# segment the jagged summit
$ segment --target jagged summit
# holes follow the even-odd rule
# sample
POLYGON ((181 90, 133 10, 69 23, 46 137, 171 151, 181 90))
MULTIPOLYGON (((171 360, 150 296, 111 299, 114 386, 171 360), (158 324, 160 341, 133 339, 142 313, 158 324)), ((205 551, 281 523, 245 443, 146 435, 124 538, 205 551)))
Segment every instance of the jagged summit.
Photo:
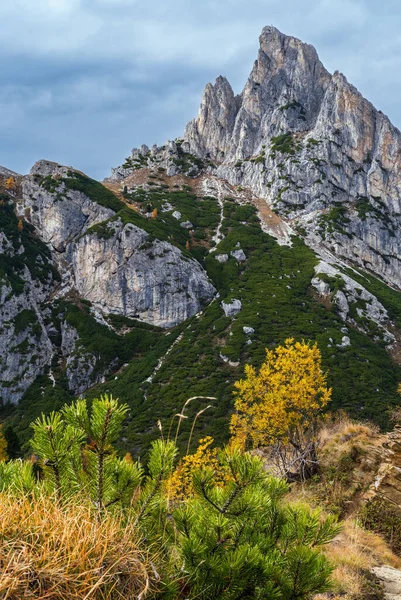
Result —
POLYGON ((229 82, 225 78, 219 77, 213 87, 209 83, 205 89, 197 118, 189 123, 185 132, 185 139, 189 144, 192 152, 207 156, 218 161, 240 159, 253 154, 267 137, 276 135, 284 125, 300 131, 305 131, 314 125, 325 93, 330 83, 331 77, 319 60, 315 49, 295 38, 284 35, 274 27, 265 27, 260 37, 260 50, 250 75, 241 94, 235 97, 229 82), (293 110, 283 111, 282 106, 291 106, 293 110))
POLYGON ((320 252, 326 251, 360 266, 382 277, 390 284, 401 288, 401 240, 397 233, 401 225, 401 134, 385 115, 364 98, 342 73, 337 71, 332 75, 324 68, 314 47, 269 26, 262 30, 258 55, 242 93, 235 97, 226 79, 220 77, 214 86, 206 85, 198 115, 185 129, 185 147, 195 155, 213 160, 216 165, 216 175, 235 185, 246 187, 263 199, 297 230, 301 228, 309 245, 320 252))

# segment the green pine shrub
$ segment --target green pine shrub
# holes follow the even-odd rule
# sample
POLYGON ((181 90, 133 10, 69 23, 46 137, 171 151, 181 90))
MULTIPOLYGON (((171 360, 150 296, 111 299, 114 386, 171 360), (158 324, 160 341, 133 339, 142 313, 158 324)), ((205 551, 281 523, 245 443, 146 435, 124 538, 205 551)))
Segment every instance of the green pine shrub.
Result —
MULTIPOLYGON (((87 524, 81 532, 76 526, 76 547, 81 547, 91 520, 110 525, 110 513, 115 515, 113 539, 124 539, 115 528, 132 533, 132 523, 136 529, 136 540, 142 539, 141 547, 133 546, 124 557, 125 561, 144 559, 143 577, 150 581, 148 565, 152 565, 153 585, 142 591, 142 597, 155 598, 221 600, 255 598, 270 600, 307 599, 330 588, 331 565, 322 552, 323 548, 339 531, 334 519, 300 505, 284 503, 288 485, 266 473, 261 458, 228 447, 218 454, 218 467, 227 473, 226 479, 217 483, 214 466, 202 465, 193 474, 193 492, 180 500, 170 495, 169 486, 177 455, 176 443, 163 437, 152 444, 146 469, 129 457, 119 458, 114 446, 129 408, 109 396, 94 399, 90 411, 85 400, 80 400, 56 413, 38 418, 33 425, 32 449, 39 460, 38 464, 18 460, 0 463, 0 505, 14 501, 19 508, 20 499, 30 496, 30 503, 42 510, 47 497, 54 503, 56 513, 62 521, 76 507, 76 515, 84 515, 87 524)), ((47 554, 41 557, 40 570, 42 578, 30 597, 43 600, 48 590, 44 582, 53 580, 45 564, 53 565, 56 556, 60 570, 66 569, 57 547, 46 542, 47 554)), ((120 598, 127 580, 125 575, 110 588, 104 587, 100 576, 99 591, 90 598, 120 598)), ((20 555, 17 551, 31 526, 31 515, 15 528, 16 544, 11 559, 17 561, 20 555)), ((75 551, 69 549, 75 574, 74 581, 87 580, 87 571, 81 573, 75 561, 75 551)), ((22 573, 16 569, 9 577, 9 585, 27 585, 22 573)), ((125 574, 123 557, 119 553, 124 545, 116 544, 114 560, 125 574)), ((35 527, 40 540, 43 522, 35 527)), ((27 552, 32 556, 36 552, 34 543, 27 552)), ((93 539, 93 547, 97 548, 101 540, 93 539)), ((76 598, 69 591, 62 598, 76 598)), ((0 574, 0 591, 3 582, 0 574)))

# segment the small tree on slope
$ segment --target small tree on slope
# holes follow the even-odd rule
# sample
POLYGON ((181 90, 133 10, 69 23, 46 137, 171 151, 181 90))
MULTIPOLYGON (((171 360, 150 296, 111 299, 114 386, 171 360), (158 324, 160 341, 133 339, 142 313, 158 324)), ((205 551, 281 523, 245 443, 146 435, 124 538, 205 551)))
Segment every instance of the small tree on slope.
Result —
POLYGON ((321 369, 321 356, 317 344, 312 345, 287 339, 284 347, 279 346, 274 350, 266 350, 266 360, 257 372, 251 365, 246 365, 245 370, 246 378, 234 383, 237 390, 235 403, 236 413, 232 416, 230 428, 234 441, 244 448, 248 447, 271 446, 272 456, 282 475, 289 479, 309 477, 317 471, 316 441, 318 417, 331 398, 331 389, 326 388, 326 378, 321 369))

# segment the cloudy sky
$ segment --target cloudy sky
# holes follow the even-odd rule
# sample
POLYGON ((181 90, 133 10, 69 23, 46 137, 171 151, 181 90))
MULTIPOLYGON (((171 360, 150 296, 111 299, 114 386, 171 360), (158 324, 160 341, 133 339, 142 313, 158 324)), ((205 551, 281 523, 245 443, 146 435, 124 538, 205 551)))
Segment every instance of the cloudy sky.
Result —
POLYGON ((401 2, 395 0, 227 0, 0 0, 2 13, 0 73, 0 164, 25 174, 37 159, 46 158, 79 168, 95 178, 108 176, 111 167, 121 163, 133 147, 142 144, 163 143, 182 134, 186 122, 195 116, 204 85, 221 74, 227 76, 237 93, 242 89, 257 53, 259 33, 264 25, 272 25, 315 46, 324 64, 330 71, 339 70, 401 128, 401 2))

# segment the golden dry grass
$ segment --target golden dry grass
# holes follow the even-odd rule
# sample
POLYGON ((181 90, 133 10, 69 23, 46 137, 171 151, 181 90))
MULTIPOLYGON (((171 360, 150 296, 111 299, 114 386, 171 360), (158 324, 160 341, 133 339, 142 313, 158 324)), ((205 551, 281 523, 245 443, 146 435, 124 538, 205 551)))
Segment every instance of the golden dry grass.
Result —
MULTIPOLYGON (((348 518, 342 524, 342 531, 325 549, 325 553, 335 568, 333 574, 334 592, 343 600, 359 599, 364 597, 363 593, 366 585, 366 574, 372 567, 384 564, 400 569, 401 565, 401 558, 397 556, 391 551, 382 537, 364 529, 359 525, 356 519, 348 518)), ((328 597, 324 594, 316 596, 316 600, 328 597)))
POLYGON ((356 511, 362 497, 374 480, 382 459, 382 444, 385 438, 374 425, 358 423, 352 420, 341 412, 325 423, 319 434, 319 447, 318 454, 320 466, 319 475, 303 484, 293 486, 290 495, 291 500, 307 502, 312 505, 319 506, 344 518, 356 511))
POLYGON ((147 555, 138 548, 138 538, 132 523, 123 523, 120 514, 106 514, 100 519, 92 507, 76 503, 60 506, 53 499, 43 495, 33 500, 27 497, 18 498, 2 493, 0 497, 0 599, 5 600, 33 599, 38 600, 104 600, 144 598, 157 574, 147 555))
POLYGON ((381 536, 366 530, 360 526, 357 516, 365 492, 373 482, 382 458, 381 447, 384 437, 374 425, 354 422, 344 413, 340 413, 324 425, 320 432, 319 453, 321 472, 320 477, 303 485, 293 485, 289 497, 289 501, 302 501, 329 511, 333 511, 343 517, 341 533, 325 548, 325 553, 335 568, 333 574, 334 594, 324 594, 316 596, 315 600, 358 600, 377 597, 372 589, 372 580, 369 574, 372 567, 384 564, 401 569, 401 559, 394 554, 381 536))

